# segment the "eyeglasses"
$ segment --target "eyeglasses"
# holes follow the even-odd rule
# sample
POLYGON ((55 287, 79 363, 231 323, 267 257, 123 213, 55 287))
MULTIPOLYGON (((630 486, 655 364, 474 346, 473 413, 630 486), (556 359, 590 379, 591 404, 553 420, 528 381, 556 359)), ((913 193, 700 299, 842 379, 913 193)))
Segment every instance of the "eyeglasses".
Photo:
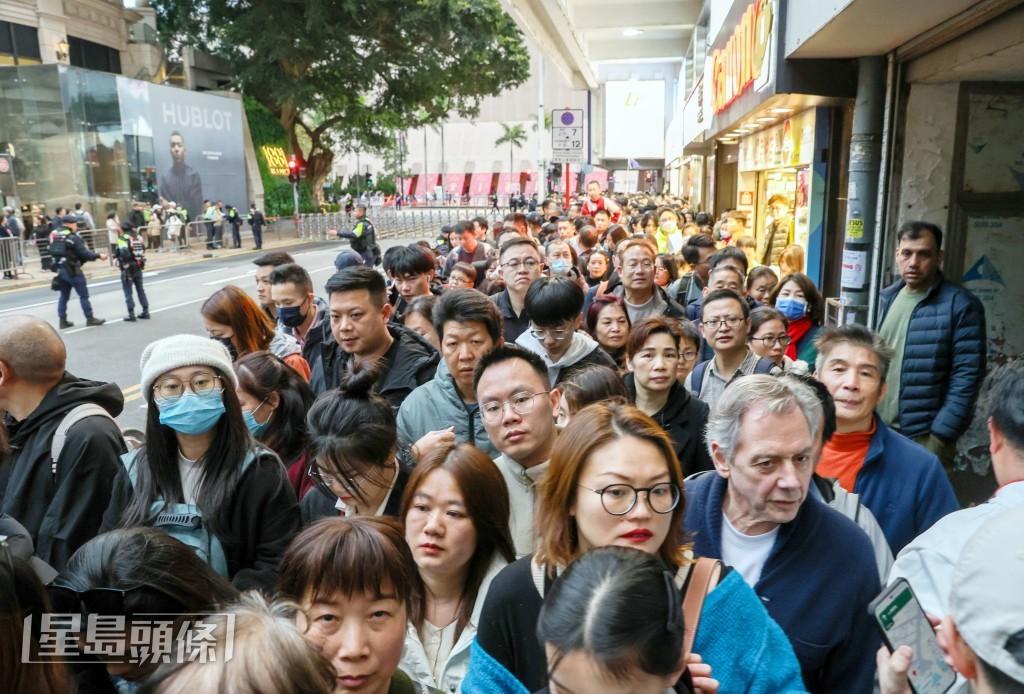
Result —
POLYGON ((578 486, 598 494, 601 498, 602 506, 608 514, 619 516, 629 514, 633 509, 641 492, 646 493, 646 500, 650 508, 655 512, 661 514, 670 513, 678 504, 681 498, 681 493, 679 487, 673 483, 665 482, 645 488, 636 488, 631 485, 623 483, 609 485, 601 489, 592 489, 582 485, 578 486))
POLYGON ((633 260, 624 264, 625 269, 634 270, 639 268, 649 272, 654 266, 654 262, 650 260, 639 261, 633 260))
POLYGON ((753 337, 751 340, 760 342, 767 348, 769 348, 776 344, 786 347, 792 342, 792 338, 788 335, 782 335, 778 336, 753 337))
POLYGON ((564 329, 539 329, 531 328, 529 331, 534 338, 540 341, 546 340, 549 336, 556 341, 563 341, 571 337, 576 331, 564 329))
POLYGON ((520 415, 530 414, 534 406, 535 396, 549 394, 551 390, 533 393, 526 391, 515 393, 507 401, 490 401, 482 404, 480 410, 483 419, 492 424, 500 422, 504 411, 504 407, 507 403, 514 412, 520 415))
POLYGON ((537 268, 540 264, 540 262, 534 259, 528 259, 523 261, 516 260, 512 260, 502 264, 503 267, 510 271, 517 271, 521 268, 531 271, 537 268))
POLYGON ((135 586, 129 589, 97 588, 81 591, 72 588, 51 583, 45 587, 55 613, 68 614, 81 613, 103 615, 128 615, 134 613, 126 607, 129 596, 147 590, 158 594, 162 603, 159 608, 151 606, 149 600, 144 608, 146 613, 158 613, 162 608, 168 614, 184 610, 185 606, 181 601, 157 586, 146 584, 135 586))
POLYGON ((720 320, 708 320, 702 321, 703 325, 712 331, 717 331, 723 324, 731 328, 736 326, 744 319, 735 316, 731 316, 720 320))
POLYGON ((210 372, 197 372, 187 382, 175 377, 166 378, 154 385, 153 390, 157 397, 166 401, 175 401, 184 395, 186 384, 193 393, 200 395, 223 391, 222 377, 210 372))
POLYGON ((688 350, 680 352, 680 357, 686 361, 690 361, 696 359, 698 353, 694 350, 688 350))
POLYGON ((329 488, 337 484, 349 491, 354 493, 362 490, 362 485, 357 482, 356 477, 347 474, 337 475, 323 475, 315 465, 311 465, 307 472, 307 476, 325 487, 329 488))

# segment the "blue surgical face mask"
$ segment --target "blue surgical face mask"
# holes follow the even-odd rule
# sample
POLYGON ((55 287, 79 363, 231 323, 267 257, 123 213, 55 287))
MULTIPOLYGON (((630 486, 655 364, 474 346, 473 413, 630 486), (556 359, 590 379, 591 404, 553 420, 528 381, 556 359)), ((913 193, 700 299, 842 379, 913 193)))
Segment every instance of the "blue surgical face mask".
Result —
POLYGON ((269 426, 270 418, 261 423, 256 420, 255 414, 262 406, 267 401, 265 400, 252 411, 243 410, 242 415, 246 425, 250 432, 255 437, 260 436, 266 429, 269 426))
POLYGON ((556 275, 558 276, 567 274, 571 267, 571 262, 563 258, 556 258, 551 261, 550 266, 552 275, 556 275))
POLYGON ((159 419, 160 423, 171 428, 180 433, 190 435, 198 435, 206 432, 216 425, 225 412, 225 408, 222 397, 222 390, 218 389, 211 392, 200 395, 187 390, 178 400, 157 402, 160 409, 159 419))
POLYGON ((794 297, 786 297, 777 299, 775 307, 780 312, 789 320, 796 320, 802 318, 806 315, 808 306, 807 302, 801 299, 794 297))

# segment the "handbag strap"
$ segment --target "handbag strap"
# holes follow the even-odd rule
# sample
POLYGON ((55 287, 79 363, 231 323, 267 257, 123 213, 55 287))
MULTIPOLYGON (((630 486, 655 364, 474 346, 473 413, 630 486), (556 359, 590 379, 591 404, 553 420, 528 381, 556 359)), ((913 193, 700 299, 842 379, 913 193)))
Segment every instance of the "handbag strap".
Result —
POLYGON ((703 605, 706 597, 712 586, 713 581, 717 582, 717 577, 721 575, 717 569, 722 565, 719 560, 701 557, 692 565, 690 578, 682 604, 684 631, 684 652, 687 656, 691 653, 700 619, 703 605))

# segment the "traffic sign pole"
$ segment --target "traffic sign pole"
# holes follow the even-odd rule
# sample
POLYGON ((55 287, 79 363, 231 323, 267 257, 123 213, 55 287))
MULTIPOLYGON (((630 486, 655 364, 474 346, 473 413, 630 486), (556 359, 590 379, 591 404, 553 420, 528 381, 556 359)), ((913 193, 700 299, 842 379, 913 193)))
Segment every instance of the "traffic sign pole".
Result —
POLYGON ((568 209, 570 205, 570 191, 569 187, 570 183, 570 164, 566 163, 565 165, 565 208, 566 206, 565 214, 568 215, 568 209))

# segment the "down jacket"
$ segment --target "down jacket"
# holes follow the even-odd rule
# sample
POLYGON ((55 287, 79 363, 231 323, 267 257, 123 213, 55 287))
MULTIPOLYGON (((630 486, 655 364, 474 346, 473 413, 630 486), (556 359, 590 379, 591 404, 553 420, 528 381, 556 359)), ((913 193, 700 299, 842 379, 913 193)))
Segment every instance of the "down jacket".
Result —
MULTIPOLYGON (((986 372, 986 332, 984 308, 980 300, 967 290, 939 274, 939 280, 913 310, 908 328, 899 385, 899 415, 900 433, 912 439, 932 433, 944 440, 955 440, 965 431, 971 420, 975 399, 986 372)), ((876 329, 881 328, 893 300, 906 283, 901 279, 881 292, 876 329)))
POLYGON ((456 443, 470 443, 484 452, 492 459, 501 454, 491 442, 484 427, 478 408, 468 409, 461 397, 445 360, 440 359, 433 380, 418 387, 409 394, 398 411, 397 424, 399 439, 405 446, 411 446, 429 432, 446 429, 453 425, 456 443))

